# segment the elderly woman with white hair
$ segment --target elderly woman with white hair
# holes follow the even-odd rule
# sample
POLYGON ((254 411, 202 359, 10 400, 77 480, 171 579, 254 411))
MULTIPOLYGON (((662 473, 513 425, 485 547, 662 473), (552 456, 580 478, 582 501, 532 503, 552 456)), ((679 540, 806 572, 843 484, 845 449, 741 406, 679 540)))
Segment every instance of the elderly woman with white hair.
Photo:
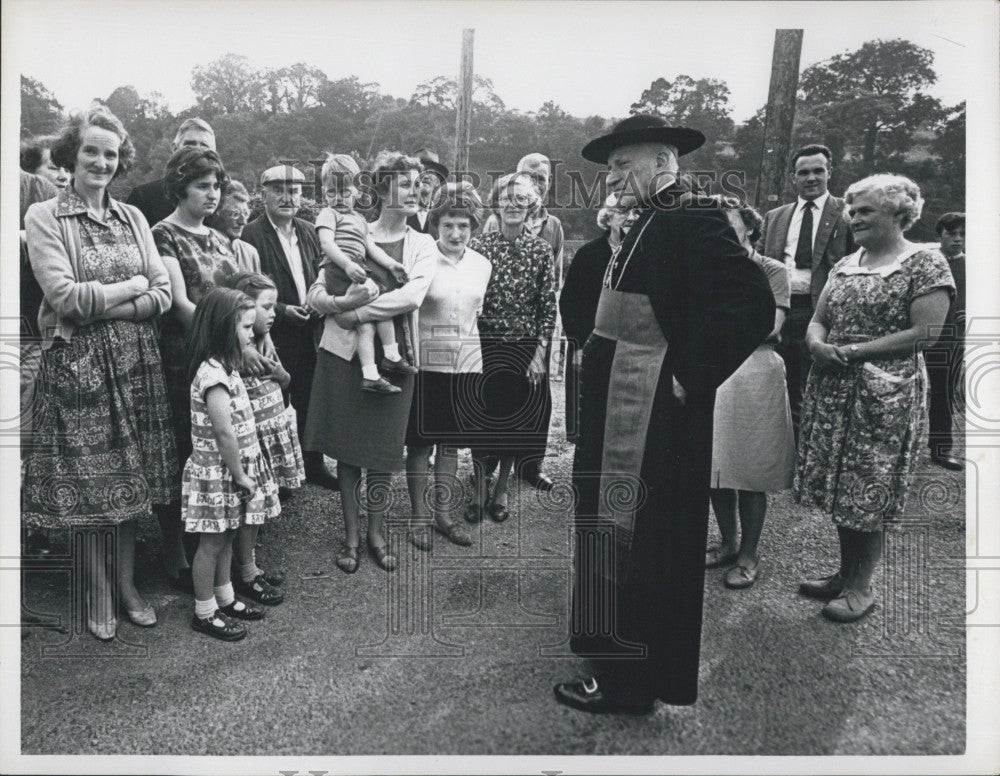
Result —
POLYGON ((840 543, 840 569, 830 576, 801 583, 800 592, 813 598, 830 599, 822 613, 837 622, 852 622, 868 614, 875 605, 870 582, 883 548, 883 529, 903 513, 909 476, 925 419, 925 367, 921 351, 935 340, 934 328, 944 323, 955 284, 946 260, 934 247, 908 242, 903 235, 920 217, 923 201, 916 183, 900 175, 878 174, 854 183, 845 194, 852 233, 860 249, 837 263, 830 274, 807 332, 807 344, 814 360, 803 405, 795 485, 797 499, 832 514, 840 543))

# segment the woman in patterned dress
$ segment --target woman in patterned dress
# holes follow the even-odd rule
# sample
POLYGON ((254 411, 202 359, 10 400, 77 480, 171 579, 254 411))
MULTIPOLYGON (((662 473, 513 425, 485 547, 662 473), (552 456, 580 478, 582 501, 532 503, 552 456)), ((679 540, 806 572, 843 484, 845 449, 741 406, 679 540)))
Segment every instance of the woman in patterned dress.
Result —
MULTIPOLYGON (((209 291, 244 269, 227 236, 204 223, 218 208, 228 181, 222 161, 212 149, 188 147, 179 150, 168 160, 164 177, 166 198, 176 206, 172 213, 154 226, 152 233, 170 279, 173 301, 170 313, 162 323, 160 343, 179 459, 181 466, 191 452, 189 393, 190 382, 184 372, 185 344, 196 303, 209 291)), ((163 535, 165 569, 171 586, 186 592, 192 592, 190 565, 185 553, 179 500, 157 511, 163 535)), ((187 553, 194 553, 193 540, 187 553)))
POLYGON ((860 249, 837 263, 831 272, 807 332, 807 344, 814 360, 804 401, 795 482, 798 501, 814 505, 833 515, 840 542, 840 570, 831 576, 802 582, 800 593, 829 601, 823 615, 838 622, 852 622, 868 614, 875 605, 870 581, 882 551, 884 526, 899 518, 904 508, 908 481, 925 417, 925 368, 921 350, 934 343, 933 328, 943 324, 955 286, 947 261, 936 249, 907 241, 903 233, 919 218, 923 204, 917 184, 901 175, 879 174, 854 183, 845 194, 853 235, 860 249))
POLYGON ((474 502, 466 510, 466 520, 479 523, 485 513, 498 523, 509 518, 507 489, 513 463, 519 450, 536 448, 546 442, 549 411, 545 404, 548 394, 541 387, 547 379, 546 347, 551 338, 556 316, 556 300, 551 246, 544 240, 530 235, 523 228, 526 216, 538 204, 539 195, 530 178, 522 172, 499 178, 493 193, 493 204, 498 209, 501 230, 472 239, 470 247, 487 258, 493 267, 478 327, 482 339, 484 422, 492 438, 487 445, 473 449, 475 488, 474 502), (487 494, 483 460, 490 454, 501 457, 494 494, 487 494))
POLYGON ((147 223, 138 210, 110 198, 106 189, 113 179, 130 168, 135 151, 121 122, 101 105, 71 118, 52 148, 52 160, 73 172, 72 184, 56 198, 30 207, 25 220, 32 268, 44 293, 38 324, 45 337, 37 407, 32 424, 32 437, 25 443, 23 516, 29 524, 59 528, 117 527, 117 557, 104 558, 105 543, 87 534, 83 560, 88 629, 101 640, 114 639, 117 625, 112 589, 105 571, 109 560, 116 571, 119 603, 136 625, 155 625, 155 610, 140 597, 133 580, 136 522, 149 516, 153 507, 178 499, 177 461, 153 319, 171 306, 170 284, 147 223))

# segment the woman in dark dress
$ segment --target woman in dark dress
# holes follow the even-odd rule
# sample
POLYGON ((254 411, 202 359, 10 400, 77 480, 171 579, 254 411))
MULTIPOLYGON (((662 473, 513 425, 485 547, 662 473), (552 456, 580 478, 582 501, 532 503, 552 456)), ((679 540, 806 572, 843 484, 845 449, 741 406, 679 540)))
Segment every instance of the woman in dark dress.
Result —
POLYGON ((638 217, 638 209, 618 207, 614 199, 609 197, 609 203, 598 212, 597 223, 605 234, 580 247, 575 254, 567 271, 559 299, 559 311, 567 343, 565 359, 565 410, 567 441, 575 443, 579 437, 578 399, 580 364, 583 346, 593 329, 603 276, 614 251, 618 249, 625 234, 638 217))
MULTIPOLYGON (((430 287, 439 257, 434 238, 406 226, 406 219, 417 211, 417 181, 421 168, 419 160, 396 152, 382 151, 376 159, 372 173, 378 200, 379 216, 369 227, 370 238, 405 268, 410 279, 400 287, 373 298, 377 292, 373 280, 351 285, 343 296, 330 296, 326 291, 323 268, 306 296, 310 307, 327 316, 319 346, 303 446, 305 450, 318 451, 336 459, 345 520, 345 537, 336 564, 345 573, 354 573, 359 567, 361 470, 367 470, 366 495, 369 517, 367 540, 372 555, 382 568, 392 572, 398 563, 388 548, 383 522, 392 505, 391 472, 403 470, 403 451, 414 385, 413 374, 386 373, 386 378, 401 389, 399 393, 377 394, 360 390, 362 372, 357 353, 357 324, 393 319, 401 355, 419 368, 416 311, 430 287)), ((376 364, 383 358, 379 346, 376 351, 376 364)))
POLYGON ((512 466, 518 450, 543 448, 547 437, 548 395, 541 387, 547 379, 546 349, 554 328, 556 309, 552 249, 546 241, 524 232, 525 218, 538 201, 539 194, 526 173, 516 173, 499 178, 493 194, 493 204, 497 208, 501 224, 500 230, 474 239, 469 246, 490 260, 493 267, 479 324, 482 342, 484 417, 483 422, 492 438, 484 446, 473 448, 475 487, 474 501, 467 510, 465 519, 477 523, 486 512, 498 523, 509 518, 507 490, 512 466), (494 493, 487 495, 483 461, 490 453, 501 458, 494 493))

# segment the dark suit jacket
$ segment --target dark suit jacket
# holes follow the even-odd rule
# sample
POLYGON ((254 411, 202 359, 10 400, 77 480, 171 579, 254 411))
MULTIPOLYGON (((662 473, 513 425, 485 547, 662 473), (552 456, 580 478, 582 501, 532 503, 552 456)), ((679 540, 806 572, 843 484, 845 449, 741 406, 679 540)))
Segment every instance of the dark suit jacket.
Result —
POLYGON ((159 179, 134 187, 125 202, 136 207, 143 213, 151 227, 171 214, 175 208, 167 199, 164 192, 164 179, 159 179))
MULTIPOLYGON (((276 232, 266 215, 262 214, 244 228, 241 239, 256 248, 260 256, 261 270, 275 282, 278 290, 278 302, 276 306, 276 319, 271 331, 272 340, 283 362, 286 358, 283 350, 296 349, 304 331, 309 331, 318 342, 321 318, 302 327, 283 319, 286 305, 300 305, 299 297, 287 259, 276 232)), ((313 225, 303 219, 295 218, 293 222, 301 255, 306 289, 315 281, 322 254, 321 248, 313 225)))
POLYGON ((422 233, 431 234, 430 230, 429 215, 423 226, 421 226, 420 221, 416 213, 406 219, 406 225, 418 232, 422 233))
POLYGON ((715 205, 708 205, 675 184, 658 193, 655 208, 646 211, 630 229, 622 245, 620 256, 627 257, 637 242, 635 261, 641 258, 642 275, 641 292, 646 293, 669 346, 666 365, 688 393, 690 401, 714 403, 714 390, 725 381, 769 334, 774 325, 775 301, 765 274, 739 243, 726 215, 715 205))
MULTIPOLYGON (((844 200, 830 195, 827 200, 814 241, 811 273, 811 296, 814 309, 834 263, 856 250, 846 213, 846 204, 844 200)), ((771 210, 765 213, 761 236, 756 249, 766 256, 782 261, 791 220, 797 201, 771 210)))

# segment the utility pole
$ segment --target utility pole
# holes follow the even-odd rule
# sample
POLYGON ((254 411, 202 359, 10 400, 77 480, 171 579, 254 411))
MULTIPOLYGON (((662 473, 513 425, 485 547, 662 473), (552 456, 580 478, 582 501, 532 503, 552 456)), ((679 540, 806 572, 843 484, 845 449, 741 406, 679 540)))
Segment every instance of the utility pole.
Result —
POLYGON ((787 160, 790 153, 791 138, 794 120, 803 33, 803 29, 778 29, 775 36, 769 92, 765 120, 762 153, 755 205, 761 212, 774 208, 779 204, 787 172, 787 160))
POLYGON ((469 154, 473 82, 473 63, 474 29, 465 28, 462 37, 461 62, 458 86, 458 94, 456 118, 455 163, 456 180, 460 180, 459 175, 469 171, 469 154))

